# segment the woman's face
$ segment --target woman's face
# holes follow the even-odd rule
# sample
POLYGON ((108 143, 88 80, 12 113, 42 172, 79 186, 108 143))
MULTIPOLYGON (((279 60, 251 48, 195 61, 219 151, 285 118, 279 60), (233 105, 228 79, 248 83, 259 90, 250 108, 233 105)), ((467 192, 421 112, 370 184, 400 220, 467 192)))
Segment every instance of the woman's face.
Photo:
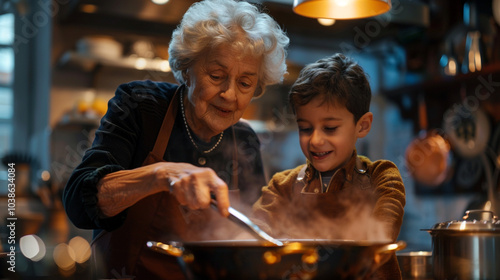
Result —
POLYGON ((297 122, 299 130, 299 138, 301 149, 304 154, 311 162, 316 169, 321 172, 333 171, 343 166, 349 160, 352 155, 358 136, 359 127, 354 121, 354 116, 344 106, 334 105, 327 103, 322 103, 323 99, 319 97, 315 97, 306 105, 297 106, 296 113, 297 122))
POLYGON ((191 129, 195 132, 197 136, 206 141, 210 141, 210 138, 220 133, 238 121, 249 104, 257 88, 259 80, 258 78, 262 59, 250 56, 243 56, 231 48, 230 45, 222 45, 212 50, 205 56, 196 61, 192 67, 188 69, 186 83, 188 90, 188 98, 190 102, 185 104, 187 121, 191 129))

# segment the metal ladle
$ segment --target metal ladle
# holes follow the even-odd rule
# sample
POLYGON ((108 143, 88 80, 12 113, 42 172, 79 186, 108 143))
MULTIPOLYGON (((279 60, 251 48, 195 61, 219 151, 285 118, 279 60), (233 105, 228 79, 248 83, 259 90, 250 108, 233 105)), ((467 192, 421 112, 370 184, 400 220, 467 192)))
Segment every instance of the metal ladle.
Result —
MULTIPOLYGON (((260 239, 264 240, 273 244, 277 246, 284 246, 283 242, 280 241, 272 237, 260 228, 254 223, 245 215, 232 207, 228 208, 229 215, 228 219, 238 224, 243 227, 253 235, 260 239)), ((217 201, 211 198, 211 204, 213 208, 217 209, 217 201)))

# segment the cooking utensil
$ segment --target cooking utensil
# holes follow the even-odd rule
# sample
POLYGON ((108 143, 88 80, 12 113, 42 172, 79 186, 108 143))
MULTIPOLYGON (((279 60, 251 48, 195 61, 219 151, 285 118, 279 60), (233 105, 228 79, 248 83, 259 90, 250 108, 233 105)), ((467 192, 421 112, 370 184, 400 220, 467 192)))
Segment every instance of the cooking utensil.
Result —
POLYGON ((407 245, 403 240, 395 243, 387 242, 371 242, 340 240, 284 240, 283 246, 275 246, 255 240, 239 240, 227 241, 223 240, 168 244, 151 241, 147 243, 148 247, 160 253, 178 257, 180 265, 187 268, 185 273, 189 280, 200 279, 215 279, 219 280, 228 279, 270 279, 365 279, 371 275, 393 255, 395 251, 404 249, 407 245))
POLYGON ((431 229, 423 229, 432 235, 433 272, 436 280, 443 279, 466 280, 473 279, 500 279, 500 268, 498 265, 498 256, 500 256, 500 221, 491 211, 477 210, 468 210, 462 220, 457 220, 435 224, 431 229))
POLYGON ((427 131, 427 112, 424 98, 420 95, 418 108, 419 118, 420 132, 416 139, 413 140, 408 147, 405 154, 406 164, 412 177, 417 181, 429 187, 436 187, 443 183, 447 178, 450 167, 450 148, 448 142, 435 130, 427 131))
POLYGON ((481 33, 479 29, 479 16, 477 6, 475 2, 471 1, 466 1, 464 4, 463 13, 463 17, 464 23, 468 30, 466 35, 465 44, 465 52, 463 57, 462 66, 462 73, 467 73, 471 72, 480 71, 485 63, 485 56, 484 45, 482 41, 482 37, 481 33))
POLYGON ((433 280, 432 267, 432 252, 426 251, 410 251, 412 252, 397 253, 398 264, 399 264, 402 275, 403 280, 408 280, 412 279, 417 280, 433 280))
POLYGON ((453 52, 453 43, 450 38, 449 38, 445 40, 444 45, 445 47, 444 52, 440 59, 440 66, 441 64, 443 74, 447 76, 453 76, 457 75, 458 67, 458 62, 453 52))
POLYGON ((478 71, 481 71, 484 63, 484 53, 481 41, 481 33, 477 30, 467 32, 466 41, 466 47, 465 52, 464 59, 462 63, 462 73, 466 73, 478 71))
POLYGON ((469 108, 463 105, 455 106, 453 112, 445 115, 444 122, 444 130, 450 141, 452 148, 461 156, 465 158, 471 158, 477 156, 486 150, 491 132, 490 124, 486 113, 480 108, 469 108))
MULTIPOLYGON (((228 207, 229 214, 230 214, 228 218, 232 221, 240 225, 250 232, 250 233, 258 238, 271 243, 277 246, 281 246, 284 244, 279 240, 275 239, 261 229, 255 224, 245 215, 232 207, 228 207)), ((215 199, 211 199, 211 205, 217 210, 217 203, 215 199)))

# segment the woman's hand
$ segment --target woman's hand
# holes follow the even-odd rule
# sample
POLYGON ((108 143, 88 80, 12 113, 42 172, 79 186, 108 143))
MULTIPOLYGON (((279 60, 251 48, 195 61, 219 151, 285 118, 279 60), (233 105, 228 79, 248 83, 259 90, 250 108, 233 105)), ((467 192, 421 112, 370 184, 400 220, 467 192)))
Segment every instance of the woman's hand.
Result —
POLYGON ((180 166, 175 167, 181 171, 167 179, 170 183, 170 192, 174 195, 181 205, 185 205, 191 209, 202 209, 210 206, 211 194, 214 194, 216 198, 219 211, 223 216, 227 217, 229 214, 228 210, 229 204, 228 188, 225 182, 217 176, 213 169, 207 168, 197 167, 193 165, 185 163, 176 163, 180 166))
POLYGON ((154 164, 149 165, 130 170, 124 170, 111 173, 103 177, 99 182, 97 186, 98 207, 100 208, 103 217, 111 217, 116 215, 146 197, 153 194, 164 191, 171 191, 181 205, 184 205, 192 209, 198 209, 210 207, 211 194, 215 194, 219 211, 223 216, 228 216, 229 199, 228 188, 224 181, 218 177, 212 169, 208 168, 202 168, 186 163, 159 162, 154 164))

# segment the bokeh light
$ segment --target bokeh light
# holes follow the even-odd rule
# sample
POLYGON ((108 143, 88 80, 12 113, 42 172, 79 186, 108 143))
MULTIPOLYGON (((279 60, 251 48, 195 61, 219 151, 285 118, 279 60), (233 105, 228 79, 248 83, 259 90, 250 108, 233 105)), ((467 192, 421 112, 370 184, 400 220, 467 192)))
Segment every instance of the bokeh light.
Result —
POLYGON ((322 18, 318 18, 317 20, 321 25, 326 26, 333 26, 331 25, 335 24, 336 20, 334 19, 322 18))
POLYGON ((75 252, 68 244, 62 243, 60 244, 59 244, 54 248, 53 257, 56 264, 61 270, 69 271, 75 268, 75 252))
POLYGON ((91 254, 91 250, 89 242, 85 239, 79 236, 76 236, 70 240, 69 243, 69 247, 73 249, 73 251, 75 254, 74 260, 76 263, 80 263, 80 264, 85 262, 89 259, 91 254))
POLYGON ((23 255, 27 258, 33 261, 40 261, 46 254, 46 248, 45 244, 41 238, 36 235, 25 235, 27 236, 22 236, 19 241, 20 245, 20 249, 23 255))
POLYGON ((163 5, 169 2, 169 0, 151 0, 152 2, 158 5, 163 5))

